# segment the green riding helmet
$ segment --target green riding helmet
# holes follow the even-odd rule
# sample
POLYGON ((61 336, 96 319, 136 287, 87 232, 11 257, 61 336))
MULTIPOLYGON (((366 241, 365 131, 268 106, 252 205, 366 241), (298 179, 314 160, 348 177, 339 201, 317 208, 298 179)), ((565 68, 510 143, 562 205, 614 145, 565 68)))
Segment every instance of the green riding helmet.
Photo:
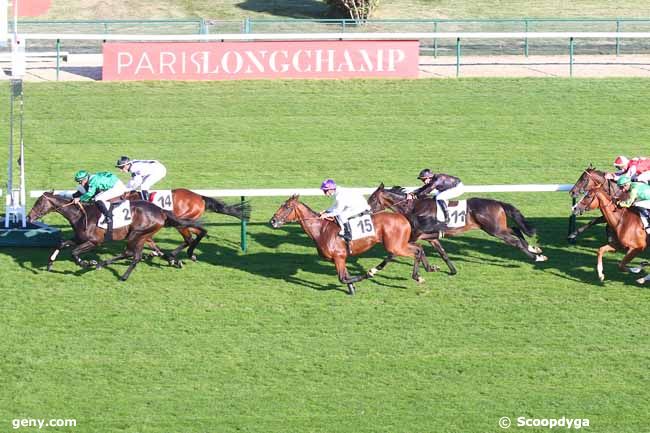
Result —
POLYGON ((629 183, 631 183, 632 179, 628 176, 623 175, 622 177, 621 175, 617 181, 617 185, 622 187, 623 186, 629 183))
POLYGON ((79 182, 89 177, 89 172, 85 170, 79 170, 75 175, 75 181, 78 182, 79 182))

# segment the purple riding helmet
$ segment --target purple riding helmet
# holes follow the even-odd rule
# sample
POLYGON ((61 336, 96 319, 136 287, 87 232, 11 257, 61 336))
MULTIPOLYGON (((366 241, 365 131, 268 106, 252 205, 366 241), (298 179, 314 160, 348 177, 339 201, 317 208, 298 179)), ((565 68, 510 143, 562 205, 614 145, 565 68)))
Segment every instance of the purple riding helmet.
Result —
POLYGON ((335 181, 331 179, 326 179, 328 180, 323 181, 320 188, 322 191, 335 190, 336 190, 336 185, 335 181))

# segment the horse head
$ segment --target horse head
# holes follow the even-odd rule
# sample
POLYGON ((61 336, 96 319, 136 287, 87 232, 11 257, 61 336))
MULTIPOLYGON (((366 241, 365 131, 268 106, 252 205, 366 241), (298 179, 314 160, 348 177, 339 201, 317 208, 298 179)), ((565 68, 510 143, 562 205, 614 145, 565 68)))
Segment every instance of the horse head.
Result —
POLYGON ((269 221, 270 225, 274 228, 279 228, 286 223, 296 221, 299 217, 298 212, 297 214, 296 209, 300 203, 298 194, 294 194, 281 205, 269 221))
POLYGON ((64 204, 65 199, 54 194, 53 191, 49 191, 42 194, 35 203, 30 211, 27 216, 27 221, 34 221, 39 219, 45 215, 51 212, 58 210, 62 204, 64 204))

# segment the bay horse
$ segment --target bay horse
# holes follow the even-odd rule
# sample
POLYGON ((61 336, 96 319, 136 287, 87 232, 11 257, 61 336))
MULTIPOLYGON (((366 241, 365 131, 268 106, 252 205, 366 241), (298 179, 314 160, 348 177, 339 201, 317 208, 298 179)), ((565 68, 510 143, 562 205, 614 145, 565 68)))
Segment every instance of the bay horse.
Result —
POLYGON ((53 263, 61 249, 73 246, 72 255, 76 264, 83 268, 94 267, 98 269, 124 258, 133 257, 126 272, 119 279, 125 282, 142 257, 142 250, 145 243, 151 241, 154 235, 163 227, 185 228, 199 230, 204 230, 197 222, 178 218, 171 212, 163 210, 153 204, 142 201, 130 201, 131 219, 130 225, 113 230, 113 240, 127 240, 127 248, 122 254, 100 263, 81 259, 80 255, 96 248, 103 243, 106 230, 98 227, 97 223, 101 216, 99 209, 93 204, 75 204, 72 200, 58 196, 49 191, 40 196, 30 211, 27 217, 28 221, 34 221, 51 212, 57 212, 68 220, 74 232, 74 239, 62 242, 49 257, 47 269, 51 270, 53 263))
MULTIPOLYGON (((548 260, 539 247, 530 245, 523 235, 532 236, 536 233, 536 229, 529 223, 518 209, 507 203, 495 200, 482 198, 468 198, 467 203, 466 223, 463 227, 455 228, 450 228, 444 231, 444 236, 454 236, 475 229, 479 229, 502 240, 507 244, 519 249, 530 258, 537 262, 548 260), (517 227, 508 227, 508 216, 516 223, 517 227)), ((413 228, 411 237, 411 241, 424 240, 429 241, 439 253, 449 268, 452 275, 456 273, 455 267, 438 241, 440 237, 439 223, 436 218, 437 206, 435 199, 428 198, 409 200, 405 189, 397 186, 387 190, 382 182, 369 198, 368 202, 373 212, 378 212, 388 208, 407 217, 413 228)))
MULTIPOLYGON (((590 189, 598 185, 602 184, 607 186, 610 197, 618 193, 620 189, 614 180, 605 178, 605 172, 595 169, 591 163, 583 172, 569 192, 570 196, 574 199, 580 198, 590 189)), ((604 215, 591 220, 586 224, 578 228, 567 236, 570 243, 576 241, 577 237, 593 226, 599 224, 607 223, 604 215)), ((607 227, 606 234, 608 238, 612 235, 607 227)))
POLYGON ((339 280, 348 287, 348 294, 354 295, 356 290, 354 283, 372 277, 397 256, 410 257, 414 258, 412 278, 419 283, 425 282, 419 274, 419 265, 422 264, 427 272, 438 271, 437 267, 430 267, 422 247, 409 241, 411 233, 411 228, 407 219, 401 215, 385 213, 372 215, 376 235, 351 241, 350 246, 351 254, 348 254, 345 242, 339 235, 340 227, 335 221, 328 219, 320 219, 320 214, 316 212, 300 201, 298 195, 293 195, 278 208, 270 220, 270 225, 274 228, 279 228, 286 223, 298 221, 305 233, 313 240, 320 255, 327 260, 334 262, 339 280), (378 243, 382 243, 389 254, 377 267, 371 269, 364 275, 351 277, 348 273, 346 266, 346 261, 349 255, 355 256, 367 251, 378 243))
MULTIPOLYGON (((196 221, 208 210, 218 213, 232 216, 241 220, 248 221, 250 217, 251 211, 250 203, 246 202, 230 205, 218 199, 200 195, 188 189, 179 188, 172 190, 173 214, 180 219, 196 221)), ((205 235, 205 230, 200 230, 189 227, 179 227, 177 228, 183 237, 184 241, 181 245, 171 252, 170 256, 174 259, 184 248, 188 247, 188 256, 195 262, 197 258, 194 254, 194 250, 198 244, 205 235), (197 235, 193 241, 192 234, 197 235)), ((139 192, 135 191, 130 191, 123 195, 123 199, 134 200, 141 200, 141 196, 139 192)), ((151 247, 156 250, 155 244, 150 244, 151 247)))
MULTIPOLYGON (((597 271, 598 277, 601 282, 605 279, 602 260, 605 253, 623 249, 626 254, 618 266, 620 271, 628 271, 638 274, 647 263, 643 264, 639 267, 630 268, 626 265, 647 247, 647 235, 645 231, 639 214, 630 208, 619 208, 615 202, 618 194, 612 195, 610 188, 604 183, 590 187, 586 194, 573 208, 574 215, 580 215, 586 211, 599 208, 609 227, 615 233, 615 238, 608 239, 608 243, 598 248, 597 263, 597 271)), ((635 280, 641 285, 650 279, 650 275, 635 280)))

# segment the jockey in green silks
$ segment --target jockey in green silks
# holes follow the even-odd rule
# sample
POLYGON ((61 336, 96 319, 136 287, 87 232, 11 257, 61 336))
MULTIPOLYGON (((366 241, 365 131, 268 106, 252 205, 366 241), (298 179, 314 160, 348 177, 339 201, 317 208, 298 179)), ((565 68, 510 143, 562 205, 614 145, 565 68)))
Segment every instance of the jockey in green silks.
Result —
POLYGON ((113 225, 112 214, 110 210, 109 200, 120 196, 127 191, 126 187, 120 179, 112 173, 108 172, 99 172, 92 175, 85 170, 79 170, 75 175, 75 180, 85 189, 85 193, 80 196, 73 199, 75 203, 84 202, 89 202, 93 200, 100 211, 105 217, 107 225, 107 229, 105 237, 106 240, 112 240, 112 227, 113 225))
POLYGON ((633 182, 630 177, 623 175, 617 181, 617 185, 621 187, 624 191, 629 191, 629 199, 619 202, 620 207, 629 207, 633 206, 637 208, 642 215, 647 219, 650 220, 650 185, 640 182, 633 182))

